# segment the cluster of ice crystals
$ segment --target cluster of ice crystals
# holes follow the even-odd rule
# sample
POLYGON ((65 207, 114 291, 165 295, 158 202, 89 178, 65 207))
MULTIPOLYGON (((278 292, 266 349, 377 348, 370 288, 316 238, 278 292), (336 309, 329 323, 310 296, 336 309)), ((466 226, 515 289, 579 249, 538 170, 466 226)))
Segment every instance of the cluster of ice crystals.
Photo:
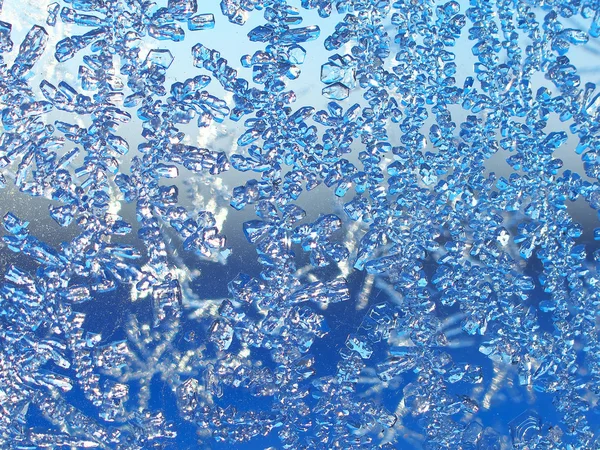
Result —
POLYGON ((39 6, 45 19, 31 27, 17 46, 0 2, 0 186, 2 199, 46 205, 57 240, 39 239, 25 209, 2 211, 0 306, 0 448, 235 448, 243 444, 291 449, 452 448, 595 449, 600 441, 600 251, 594 241, 600 241, 600 91, 575 68, 600 37, 600 6, 597 1, 472 0, 468 3, 397 0, 221 0, 219 13, 194 0, 64 0, 39 6), (230 64, 210 34, 228 22, 239 27, 253 52, 230 64), (498 421, 487 412, 508 396, 517 406, 498 421), (77 78, 46 73, 47 54, 77 78), (302 96, 293 86, 307 78, 314 91, 302 96), (210 134, 227 126, 228 148, 210 134), (259 218, 233 222, 249 209, 259 218), (185 52, 176 49, 184 39, 194 41, 185 52), (193 73, 182 75, 178 65, 193 65, 193 73), (316 60, 317 74, 303 69, 316 60))

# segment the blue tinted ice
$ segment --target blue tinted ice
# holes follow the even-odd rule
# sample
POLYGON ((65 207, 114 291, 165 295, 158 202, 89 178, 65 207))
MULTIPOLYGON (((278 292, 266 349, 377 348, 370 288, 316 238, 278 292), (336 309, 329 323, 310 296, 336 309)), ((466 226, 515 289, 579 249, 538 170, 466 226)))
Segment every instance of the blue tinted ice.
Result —
POLYGON ((598 332, 600 296, 600 95, 595 78, 600 27, 600 5, 589 1, 415 2, 411 0, 224 0, 212 3, 193 0, 67 0, 41 5, 0 0, 0 199, 3 233, 0 249, 0 448, 85 448, 482 449, 593 449, 599 444, 600 336, 598 332))

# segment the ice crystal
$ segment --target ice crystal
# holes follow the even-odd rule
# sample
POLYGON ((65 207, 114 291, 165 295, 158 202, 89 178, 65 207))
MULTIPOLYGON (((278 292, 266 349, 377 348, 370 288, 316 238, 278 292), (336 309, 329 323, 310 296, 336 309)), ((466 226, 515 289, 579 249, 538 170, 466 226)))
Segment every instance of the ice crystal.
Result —
POLYGON ((600 93, 583 66, 596 59, 600 9, 595 1, 472 1, 306 0, 225 0, 209 3, 192 0, 68 0, 32 5, 0 0, 0 190, 4 233, 0 249, 0 447, 5 448, 282 448, 286 449, 447 448, 597 448, 599 440, 600 346, 599 336, 600 271, 600 93), (36 216, 41 204, 53 221, 36 216))

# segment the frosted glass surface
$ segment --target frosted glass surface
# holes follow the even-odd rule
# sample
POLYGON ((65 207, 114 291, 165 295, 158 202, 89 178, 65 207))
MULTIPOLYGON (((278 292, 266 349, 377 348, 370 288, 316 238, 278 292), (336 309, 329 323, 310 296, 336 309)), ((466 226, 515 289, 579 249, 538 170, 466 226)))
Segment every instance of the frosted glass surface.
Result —
POLYGON ((600 4, 595 0, 483 0, 436 2, 425 0, 60 0, 0 0, 0 448, 5 449, 444 449, 600 449, 600 88, 600 4))

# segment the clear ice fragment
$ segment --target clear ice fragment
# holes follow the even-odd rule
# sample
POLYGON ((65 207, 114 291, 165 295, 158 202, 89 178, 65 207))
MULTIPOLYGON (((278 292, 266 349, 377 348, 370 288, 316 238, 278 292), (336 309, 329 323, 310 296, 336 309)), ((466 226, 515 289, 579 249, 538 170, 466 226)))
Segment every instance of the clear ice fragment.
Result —
POLYGON ((327 98, 335 100, 342 100, 346 99, 349 95, 350 89, 342 83, 336 82, 322 89, 322 95, 327 98))
POLYGON ((200 14, 190 17, 187 21, 189 30, 194 31, 210 29, 214 28, 215 24, 214 14, 200 14))

